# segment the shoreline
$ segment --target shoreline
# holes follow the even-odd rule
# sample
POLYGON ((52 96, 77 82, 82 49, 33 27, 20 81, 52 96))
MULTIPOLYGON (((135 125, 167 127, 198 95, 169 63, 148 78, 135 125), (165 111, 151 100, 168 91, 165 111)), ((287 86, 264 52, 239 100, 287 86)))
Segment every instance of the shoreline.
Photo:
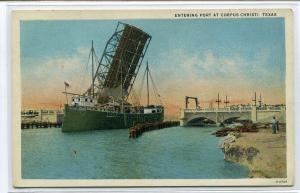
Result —
POLYGON ((286 165, 286 131, 285 125, 280 125, 278 134, 272 134, 271 127, 265 124, 261 124, 256 124, 251 125, 256 128, 256 132, 236 132, 230 131, 228 135, 221 140, 220 147, 223 151, 225 160, 233 162, 246 167, 249 169, 249 178, 287 178, 286 165))

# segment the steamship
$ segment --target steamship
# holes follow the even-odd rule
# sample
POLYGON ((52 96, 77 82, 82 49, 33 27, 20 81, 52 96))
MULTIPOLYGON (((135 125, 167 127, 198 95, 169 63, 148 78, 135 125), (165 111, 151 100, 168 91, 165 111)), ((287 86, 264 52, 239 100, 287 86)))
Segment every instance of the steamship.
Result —
MULTIPOLYGON (((133 86, 138 73, 151 40, 151 35, 134 26, 119 22, 113 34, 106 43, 102 56, 98 58, 95 52, 93 41, 88 58, 88 65, 90 62, 92 66, 91 79, 91 85, 86 91, 81 94, 67 92, 69 84, 65 82, 65 89, 64 93, 67 99, 70 98, 64 108, 64 116, 62 126, 62 131, 66 132, 109 129, 126 129, 138 123, 144 123, 159 122, 164 120, 164 108, 161 104, 153 105, 149 105, 149 76, 152 82, 153 80, 147 63, 142 81, 147 80, 147 105, 140 105, 139 98, 133 90, 133 86), (133 96, 137 102, 131 102, 134 100, 129 100, 129 96, 133 96)), ((155 96, 159 97, 156 88, 154 88, 155 96)))

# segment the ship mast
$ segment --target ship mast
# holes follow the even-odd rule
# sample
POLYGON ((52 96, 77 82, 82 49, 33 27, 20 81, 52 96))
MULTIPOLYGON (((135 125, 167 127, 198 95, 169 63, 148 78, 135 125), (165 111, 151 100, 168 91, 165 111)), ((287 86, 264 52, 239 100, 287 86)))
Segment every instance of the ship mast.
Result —
MULTIPOLYGON (((120 79, 121 83, 121 106, 122 110, 120 111, 124 112, 124 103, 123 98, 124 100, 123 86, 123 67, 122 62, 124 61, 120 60, 121 75, 121 81, 120 79)), ((125 121, 125 116, 124 119, 125 121)))
POLYGON ((124 98, 123 83, 123 64, 122 62, 124 61, 120 60, 121 74, 121 98, 122 96, 121 103, 121 111, 123 114, 123 119, 125 127, 127 126, 126 113, 126 111, 124 111, 124 98))
POLYGON ((92 51, 92 96, 94 99, 94 53, 93 40, 92 41, 92 49, 91 47, 92 51))
POLYGON ((149 106, 149 89, 148 76, 149 72, 148 63, 148 59, 147 61, 147 65, 146 69, 147 77, 147 106, 149 106))

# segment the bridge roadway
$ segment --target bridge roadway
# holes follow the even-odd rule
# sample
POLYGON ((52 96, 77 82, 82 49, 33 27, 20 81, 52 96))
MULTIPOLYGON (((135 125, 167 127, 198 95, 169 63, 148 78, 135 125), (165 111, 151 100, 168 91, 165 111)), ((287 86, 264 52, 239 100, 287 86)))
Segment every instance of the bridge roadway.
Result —
POLYGON ((230 119, 233 120, 237 119, 240 120, 248 120, 254 123, 258 122, 265 123, 270 123, 273 117, 275 116, 277 120, 281 123, 286 123, 286 106, 265 106, 261 107, 253 106, 247 106, 245 107, 238 107, 214 108, 208 108, 186 109, 181 109, 180 116, 180 126, 187 126, 192 125, 206 119, 217 124, 222 123, 230 119))

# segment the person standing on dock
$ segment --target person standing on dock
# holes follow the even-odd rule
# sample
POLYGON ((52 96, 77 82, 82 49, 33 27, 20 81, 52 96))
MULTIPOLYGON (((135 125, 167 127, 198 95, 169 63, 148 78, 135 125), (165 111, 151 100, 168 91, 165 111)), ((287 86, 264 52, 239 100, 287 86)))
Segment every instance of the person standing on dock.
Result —
POLYGON ((277 122, 275 116, 274 116, 271 122, 272 126, 272 133, 275 134, 276 134, 277 124, 277 122))

